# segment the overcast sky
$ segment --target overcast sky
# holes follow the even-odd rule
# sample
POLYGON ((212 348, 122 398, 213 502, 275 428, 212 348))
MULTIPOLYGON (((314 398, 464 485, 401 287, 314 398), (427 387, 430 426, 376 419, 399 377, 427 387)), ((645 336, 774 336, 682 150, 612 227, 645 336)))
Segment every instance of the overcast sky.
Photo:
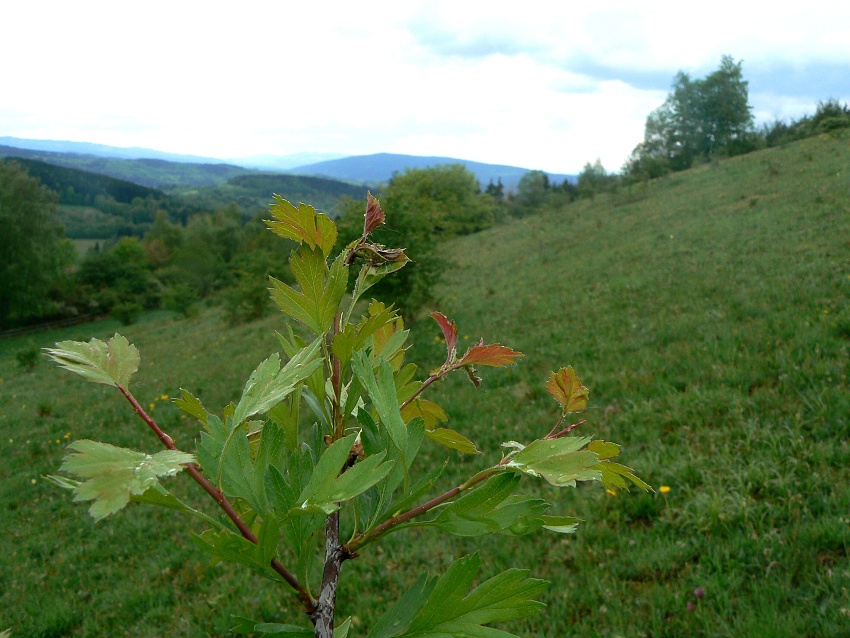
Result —
POLYGON ((574 174, 598 156, 608 170, 619 170, 632 148, 642 139, 646 116, 662 103, 678 70, 699 78, 717 68, 724 53, 742 60, 757 123, 812 113, 820 99, 850 100, 850 2, 810 0, 785 6, 748 0, 700 2, 535 2, 418 2, 395 0, 388 2, 184 2, 41 2, 6 2, 0 27, 0 136, 83 141, 226 158, 260 154, 291 154, 305 151, 356 154, 383 152, 446 156, 574 174))

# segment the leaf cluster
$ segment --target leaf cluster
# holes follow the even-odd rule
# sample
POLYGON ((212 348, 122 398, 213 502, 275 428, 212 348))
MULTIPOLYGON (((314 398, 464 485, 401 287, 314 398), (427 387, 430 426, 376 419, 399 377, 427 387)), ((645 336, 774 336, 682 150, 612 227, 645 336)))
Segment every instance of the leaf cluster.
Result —
MULTIPOLYGON (((418 474, 414 462, 426 440, 469 455, 480 451, 466 435, 438 425, 448 420, 444 409, 421 395, 449 374, 461 370, 477 388, 482 383, 478 368, 512 366, 522 354, 506 346, 481 340, 460 355, 456 323, 440 313, 433 314, 447 344, 444 364, 420 381, 417 366, 406 361, 408 331, 394 309, 379 302, 358 303, 373 285, 409 264, 404 251, 383 246, 371 237, 386 219, 379 203, 369 194, 361 234, 332 258, 337 229, 332 221, 309 206, 275 198, 271 231, 298 244, 290 257, 293 285, 271 278, 271 299, 299 328, 278 336, 285 358, 274 352, 251 373, 238 400, 214 414, 186 389, 174 403, 198 422, 200 431, 196 455, 181 452, 131 395, 127 386, 139 366, 138 350, 118 334, 107 342, 61 342, 46 353, 62 367, 93 382, 116 386, 169 449, 154 456, 90 441, 75 441, 60 469, 78 478, 52 477, 57 484, 74 490, 75 500, 94 500, 90 510, 97 521, 134 501, 186 511, 212 525, 192 539, 214 560, 235 562, 292 587, 314 621, 316 634, 329 638, 334 616, 336 583, 341 565, 386 535, 413 526, 431 527, 462 537, 495 533, 517 537, 534 532, 574 533, 578 518, 549 514, 550 505, 542 499, 516 492, 525 476, 540 478, 557 487, 575 486, 578 481, 597 481, 610 488, 649 487, 626 467, 611 461, 620 451, 615 444, 566 435, 575 425, 557 431, 566 415, 586 409, 588 392, 570 366, 552 374, 546 387, 561 407, 561 416, 548 435, 525 444, 508 440, 502 460, 453 488, 433 494, 445 464, 418 474), (186 469, 227 515, 217 519, 177 500, 158 481, 186 469), (351 269, 358 272, 347 296, 351 269)), ((534 599, 545 586, 519 570, 505 571, 469 591, 482 563, 476 555, 460 559, 435 581, 422 577, 372 629, 368 636, 511 636, 485 625, 528 617, 542 606, 534 599)), ((240 620, 237 630, 278 635, 311 635, 311 630, 240 620)), ((333 635, 346 635, 349 625, 343 623, 333 635)))

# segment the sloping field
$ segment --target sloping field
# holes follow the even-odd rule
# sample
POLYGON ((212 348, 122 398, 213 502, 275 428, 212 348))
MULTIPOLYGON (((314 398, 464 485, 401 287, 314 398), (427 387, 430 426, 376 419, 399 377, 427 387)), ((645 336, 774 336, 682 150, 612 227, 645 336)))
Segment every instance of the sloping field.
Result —
MULTIPOLYGON (((499 457, 499 442, 545 436, 556 418, 556 405, 543 388, 549 370, 571 363, 592 393, 584 431, 624 444, 622 459, 656 488, 656 494, 608 493, 597 485, 550 493, 536 485, 560 512, 586 519, 575 536, 492 537, 477 543, 424 532, 402 532, 345 566, 339 614, 356 616, 352 634, 359 637, 423 568, 433 571, 480 546, 486 578, 505 566, 531 567, 533 575, 551 580, 543 615, 505 629, 528 636, 850 636, 850 385, 850 145, 846 137, 822 137, 709 165, 456 240, 444 247, 453 267, 441 292, 441 309, 457 322, 466 344, 481 336, 527 353, 518 367, 485 373, 479 391, 460 378, 445 381, 433 391, 454 425, 476 442, 486 458, 463 459, 443 482, 447 486, 499 457)), ((44 360, 29 372, 18 365, 15 354, 62 339, 110 336, 117 324, 101 323, 0 342, 0 529, 0 630, 12 626, 14 636, 224 636, 234 614, 304 623, 280 588, 228 566, 209 567, 181 527, 201 528, 167 512, 133 507, 95 525, 80 506, 38 477, 58 468, 66 442, 87 437, 155 452, 157 445, 114 393, 52 368, 44 360)), ((121 331, 140 347, 143 360, 135 392, 185 450, 198 430, 165 400, 186 386, 216 410, 237 396, 248 373, 275 345, 273 332, 281 323, 278 316, 231 330, 210 310, 194 322, 175 322, 165 313, 151 315, 121 331)), ((425 319, 415 326, 411 358, 428 370, 444 355, 437 325, 425 319)), ((175 491, 198 503, 191 485, 175 491)), ((442 452, 431 448, 425 456, 438 463, 442 452)))

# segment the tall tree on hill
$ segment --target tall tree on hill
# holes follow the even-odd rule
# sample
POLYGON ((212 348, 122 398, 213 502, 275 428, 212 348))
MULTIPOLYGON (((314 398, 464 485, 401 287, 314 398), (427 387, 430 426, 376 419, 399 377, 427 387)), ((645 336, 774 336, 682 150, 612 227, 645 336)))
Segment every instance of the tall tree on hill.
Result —
POLYGON ((731 56, 723 56, 719 69, 703 79, 692 80, 688 74, 679 71, 674 81, 672 89, 663 105, 649 115, 646 124, 644 141, 636 147, 626 167, 626 173, 636 176, 655 177, 667 170, 682 170, 690 167, 697 158, 709 159, 718 154, 732 155, 747 151, 753 128, 753 120, 748 99, 748 82, 742 78, 742 62, 735 62, 731 56))
POLYGON ((63 230, 56 215, 57 196, 33 178, 15 162, 0 162, 0 330, 14 323, 41 316, 50 309, 48 291, 61 275, 65 251, 58 249, 63 230))

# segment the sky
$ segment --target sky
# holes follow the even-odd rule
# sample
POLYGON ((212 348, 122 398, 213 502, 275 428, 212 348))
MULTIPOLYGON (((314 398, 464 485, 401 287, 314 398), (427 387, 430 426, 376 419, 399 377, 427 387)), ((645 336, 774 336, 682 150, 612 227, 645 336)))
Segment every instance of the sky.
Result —
POLYGON ((266 2, 239 1, 49 2, 30 0, 4 5, 0 36, 0 136, 92 142, 222 158, 307 152, 355 155, 382 152, 444 156, 572 174, 598 158, 609 171, 617 171, 642 138, 647 115, 662 104, 678 71, 700 78, 716 69, 724 53, 741 62, 757 124, 798 117, 815 111, 818 102, 831 98, 850 103, 850 2, 813 0, 789 8, 748 0, 702 3, 598 0, 590 3, 519 1, 266 2))

